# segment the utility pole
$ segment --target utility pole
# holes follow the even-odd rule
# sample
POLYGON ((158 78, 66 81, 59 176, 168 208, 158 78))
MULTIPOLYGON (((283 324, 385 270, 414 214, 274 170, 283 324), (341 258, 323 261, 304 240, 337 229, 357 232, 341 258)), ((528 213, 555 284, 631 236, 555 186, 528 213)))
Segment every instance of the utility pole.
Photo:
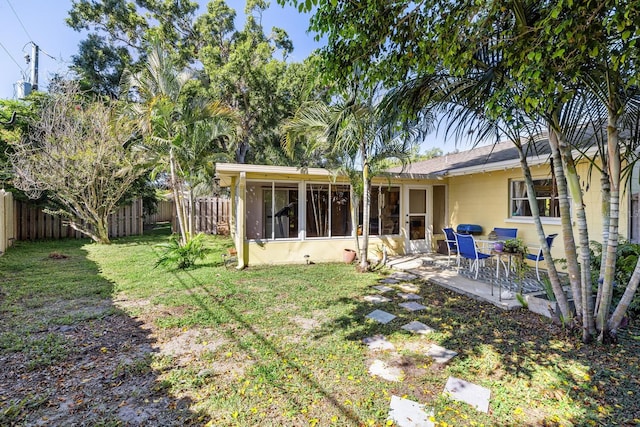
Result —
POLYGON ((31 71, 30 82, 32 86, 32 90, 38 90, 38 76, 39 54, 39 47, 32 40, 32 54, 31 71))

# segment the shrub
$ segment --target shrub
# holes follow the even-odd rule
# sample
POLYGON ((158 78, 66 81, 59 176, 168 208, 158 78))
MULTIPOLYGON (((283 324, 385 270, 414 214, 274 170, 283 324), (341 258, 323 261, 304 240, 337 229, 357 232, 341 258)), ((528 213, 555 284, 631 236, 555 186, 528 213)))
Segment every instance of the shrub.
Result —
MULTIPOLYGON (((640 254, 640 245, 621 240, 617 248, 617 257, 615 273, 615 284, 613 292, 613 302, 614 306, 619 302, 633 273, 640 254)), ((592 241, 590 245, 591 257, 592 282, 597 285, 601 267, 602 245, 598 242, 592 241)), ((629 315, 636 318, 640 315, 640 294, 636 294, 628 310, 629 315)))
POLYGON ((156 265, 170 266, 174 265, 179 269, 186 269, 194 265, 196 260, 204 258, 209 250, 204 247, 204 234, 200 233, 192 238, 184 245, 181 244, 179 235, 173 233, 169 238, 169 243, 158 245, 165 249, 165 250, 156 263, 156 265))

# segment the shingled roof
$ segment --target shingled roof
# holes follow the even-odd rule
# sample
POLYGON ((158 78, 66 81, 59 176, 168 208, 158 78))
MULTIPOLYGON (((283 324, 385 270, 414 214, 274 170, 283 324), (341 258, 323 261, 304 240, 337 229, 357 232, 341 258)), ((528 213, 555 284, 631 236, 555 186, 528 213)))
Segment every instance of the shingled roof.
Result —
MULTIPOLYGON (((401 167, 395 167, 388 170, 388 172, 397 173, 402 172, 410 174, 439 175, 446 175, 457 170, 474 167, 489 166, 499 163, 519 161, 519 156, 518 151, 512 142, 503 142, 495 144, 477 147, 466 151, 449 154, 423 161, 416 162, 408 165, 403 171, 401 167)), ((545 162, 549 157, 549 148, 547 139, 542 139, 532 143, 523 144, 523 148, 528 158, 533 157, 537 159, 536 163, 545 162)))

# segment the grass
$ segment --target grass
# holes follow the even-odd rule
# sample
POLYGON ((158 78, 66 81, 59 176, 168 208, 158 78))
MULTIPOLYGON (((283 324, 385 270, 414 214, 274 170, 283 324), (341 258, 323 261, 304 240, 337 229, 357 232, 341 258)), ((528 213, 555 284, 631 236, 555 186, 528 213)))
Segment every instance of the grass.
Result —
MULTIPOLYGON (((193 424, 228 425, 386 425, 390 395, 404 396, 432 406, 437 425, 633 425, 640 423, 639 382, 640 345, 638 331, 623 333, 619 344, 610 347, 582 346, 579 339, 529 311, 505 312, 426 283, 419 284, 427 311, 409 314, 396 306, 398 301, 374 306, 363 301, 381 277, 381 273, 357 274, 352 265, 334 264, 252 267, 242 271, 225 268, 222 255, 230 245, 229 239, 210 237, 205 242, 212 252, 194 268, 183 271, 154 268, 167 235, 157 234, 120 240, 107 247, 78 241, 19 243, 0 259, 0 358, 28 354, 35 364, 27 369, 44 369, 70 362, 74 351, 49 325, 68 325, 78 328, 112 314, 127 316, 141 324, 140 330, 154 339, 154 349, 138 360, 120 360, 110 375, 122 381, 151 373, 155 378, 155 391, 175 401, 188 402, 193 424), (441 392, 450 375, 491 388, 490 414, 479 413, 467 405, 449 400, 441 392), (402 368, 402 382, 388 382, 370 375, 367 370, 375 358, 402 368), (438 365, 423 354, 432 342, 460 353, 446 365, 438 365), (360 343, 362 338, 383 333, 398 351, 373 353, 360 343), (427 337, 414 336, 399 328, 414 319, 436 328, 436 332, 427 337), (364 319, 376 307, 399 315, 391 324, 381 325, 364 319), (103 310, 82 310, 83 306, 99 305, 106 298, 114 303, 103 310), (48 258, 53 251, 69 257, 48 258)), ((28 408, 43 406, 42 396, 34 395, 29 399, 0 400, 10 422, 20 421, 28 408)))

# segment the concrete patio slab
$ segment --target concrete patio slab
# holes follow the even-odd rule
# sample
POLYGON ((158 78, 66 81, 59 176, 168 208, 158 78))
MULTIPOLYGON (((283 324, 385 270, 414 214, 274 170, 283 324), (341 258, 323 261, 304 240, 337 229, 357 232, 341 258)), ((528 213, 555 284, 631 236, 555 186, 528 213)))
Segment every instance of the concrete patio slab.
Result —
POLYGON ((375 336, 363 338, 362 342, 367 345, 370 350, 383 350, 381 351, 390 350, 395 350, 395 346, 391 342, 387 341, 383 335, 375 335, 375 336))
POLYGON ((401 270, 409 270, 419 268, 423 266, 423 258, 419 255, 408 255, 406 256, 397 258, 389 261, 387 265, 393 268, 401 270))
POLYGON ((449 350, 433 343, 425 355, 432 357, 436 363, 441 364, 445 364, 459 353, 449 350))
POLYGON ((412 312, 426 309, 427 307, 423 305, 413 301, 410 302, 400 303, 399 306, 408 310, 412 312))
POLYGON ((386 324, 393 320, 396 316, 390 313, 386 312, 382 310, 375 310, 372 312, 365 316, 380 323, 385 324, 386 324))
POLYGON ((501 300, 499 287, 488 283, 471 279, 459 274, 454 263, 449 267, 445 267, 447 255, 431 254, 424 254, 421 256, 415 254, 396 258, 391 261, 388 265, 395 269, 399 269, 412 274, 418 275, 421 279, 480 301, 488 302, 505 310, 510 310, 522 308, 521 304, 515 299, 501 300), (409 266, 402 260, 420 261, 418 267, 413 266, 409 266))
POLYGON ((367 295, 362 298, 367 302, 374 303, 374 304, 390 302, 392 300, 388 298, 381 295, 367 295))
POLYGON ((435 331, 433 328, 421 322, 417 321, 413 321, 401 327, 403 329, 414 333, 426 335, 435 331))
POLYGON ((478 410, 483 412, 488 413, 489 407, 490 395, 491 393, 489 389, 454 377, 449 377, 445 386, 444 393, 450 395, 452 399, 470 404, 478 410))
POLYGON ((411 400, 392 395, 390 405, 390 409, 388 419, 394 422, 394 425, 401 427, 431 427, 436 425, 428 419, 433 415, 433 411, 426 412, 423 405, 411 400))
POLYGON ((382 378, 388 381, 396 382, 400 381, 403 374, 402 370, 396 367, 392 367, 383 361, 379 360, 375 360, 372 364, 369 369, 369 373, 374 376, 382 378))

